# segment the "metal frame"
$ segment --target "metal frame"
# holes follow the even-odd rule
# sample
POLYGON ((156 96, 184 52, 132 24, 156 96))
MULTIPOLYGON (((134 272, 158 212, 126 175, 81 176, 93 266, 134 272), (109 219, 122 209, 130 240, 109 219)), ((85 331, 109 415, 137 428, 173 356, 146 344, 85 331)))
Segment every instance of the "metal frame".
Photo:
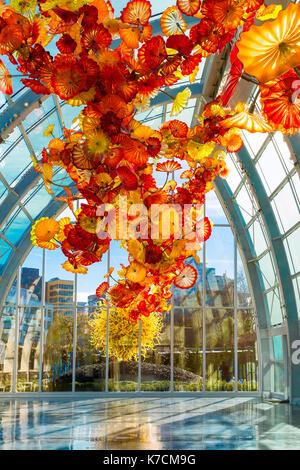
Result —
POLYGON ((246 148, 244 146, 239 152, 239 158, 245 170, 250 183, 253 187, 253 193, 259 207, 262 219, 263 219, 269 243, 273 256, 283 302, 283 307, 285 314, 284 322, 286 322, 288 337, 287 335, 288 353, 289 373, 291 400, 300 399, 300 366, 293 364, 290 358, 292 354, 291 346, 294 340, 299 339, 299 328, 296 302, 293 285, 291 279, 291 275, 285 250, 282 239, 282 235, 279 229, 269 198, 264 187, 253 162, 246 148))

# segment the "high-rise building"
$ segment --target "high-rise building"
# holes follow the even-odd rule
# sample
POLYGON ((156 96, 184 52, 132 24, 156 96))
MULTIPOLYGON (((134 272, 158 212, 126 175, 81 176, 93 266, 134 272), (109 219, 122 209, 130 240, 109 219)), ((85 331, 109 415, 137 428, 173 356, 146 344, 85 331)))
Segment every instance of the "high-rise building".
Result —
POLYGON ((47 282, 46 283, 46 301, 52 304, 54 309, 54 314, 61 314, 65 316, 73 314, 73 300, 74 282, 69 280, 63 280, 56 278, 54 278, 47 282))

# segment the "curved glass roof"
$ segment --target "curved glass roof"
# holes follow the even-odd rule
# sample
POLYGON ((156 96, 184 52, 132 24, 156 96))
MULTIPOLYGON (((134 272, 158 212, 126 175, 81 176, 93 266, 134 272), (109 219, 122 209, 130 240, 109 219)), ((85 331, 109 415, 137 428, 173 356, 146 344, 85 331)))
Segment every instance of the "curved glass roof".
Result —
MULTIPOLYGON (((228 154, 227 161, 230 172, 226 180, 218 179, 215 184, 215 190, 239 243, 242 259, 247 271, 261 329, 283 326, 292 339, 294 333, 289 328, 293 322, 300 320, 300 253, 299 249, 300 227, 300 202, 299 165, 300 135, 289 138, 280 133, 268 134, 252 134, 244 132, 244 147, 236 154, 228 154)), ((11 131, 0 145, 0 273, 2 296, 7 293, 17 268, 31 248, 29 234, 32 223, 43 215, 54 216, 64 209, 64 205, 46 192, 38 174, 34 171, 30 155, 40 158, 41 151, 51 139, 43 136, 43 131, 51 124, 55 124, 54 135, 59 138, 62 134, 62 126, 71 127, 73 119, 78 115, 80 109, 70 107, 53 96, 47 97, 35 96, 29 100, 28 92, 18 83, 14 83, 15 94, 10 100, 0 95, 0 133, 11 131), (18 116, 26 112, 24 118, 15 125, 11 116, 16 109, 18 116)), ((207 80, 213 79, 209 76, 211 63, 208 58, 201 66, 196 82, 189 86, 192 92, 188 108, 178 117, 192 126, 203 103, 201 96, 207 80)), ((171 104, 164 98, 154 98, 150 109, 139 115, 139 119, 155 128, 169 118, 171 104)), ((72 183, 61 170, 57 170, 53 181, 65 186, 72 183)), ((161 2, 152 1, 152 11, 157 25, 161 2)), ((226 217, 222 217, 214 223, 227 223, 226 217)), ((184 87, 188 84, 183 80, 175 86, 184 87)), ((57 197, 62 189, 57 186, 54 192, 57 197)), ((164 2, 165 8, 175 1, 164 2)), ((249 101, 256 94, 253 88, 249 101)), ((208 199, 213 200, 214 196, 210 195, 208 199)))

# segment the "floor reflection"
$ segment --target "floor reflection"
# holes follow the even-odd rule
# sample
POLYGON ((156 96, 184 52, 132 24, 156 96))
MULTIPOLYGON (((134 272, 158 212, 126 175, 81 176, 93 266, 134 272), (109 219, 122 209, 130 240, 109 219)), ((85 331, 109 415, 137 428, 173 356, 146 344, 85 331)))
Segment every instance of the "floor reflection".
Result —
POLYGON ((110 399, 46 400, 0 400, 0 450, 43 450, 66 449, 152 450, 237 449, 300 449, 300 409, 291 407, 286 404, 263 402, 257 399, 244 397, 236 398, 160 398, 150 398, 110 399))

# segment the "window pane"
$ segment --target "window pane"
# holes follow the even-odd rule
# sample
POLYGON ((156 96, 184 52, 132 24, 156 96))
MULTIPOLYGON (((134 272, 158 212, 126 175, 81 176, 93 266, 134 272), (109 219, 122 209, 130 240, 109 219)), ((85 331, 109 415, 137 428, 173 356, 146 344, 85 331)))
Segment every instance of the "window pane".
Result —
POLYGON ((7 265, 7 263, 10 257, 13 253, 13 249, 4 239, 0 238, 0 275, 2 275, 7 265))
POLYGON ((202 327, 203 309, 182 309, 176 308, 174 312, 174 368, 174 385, 175 391, 201 391, 203 386, 202 377, 202 347, 203 329, 202 327))
POLYGON ((226 161, 228 169, 229 169, 229 173, 226 179, 227 182, 233 194, 240 183, 242 178, 240 169, 237 158, 235 154, 228 154, 227 157, 226 161))
MULTIPOLYGON (((33 392, 38 391, 39 385, 39 378, 40 352, 39 348, 40 344, 41 318, 42 311, 40 306, 30 305, 21 308, 19 314, 19 334, 18 357, 17 386, 17 391, 22 392, 33 392)), ((33 299, 30 303, 34 303, 33 299)))
MULTIPOLYGON (((142 361, 141 374, 141 391, 170 391, 170 380, 171 376, 170 371, 170 353, 171 349, 170 346, 171 342, 170 329, 170 312, 165 312, 163 319, 163 327, 161 336, 158 344, 153 351, 150 351, 142 361)), ((137 363, 131 362, 124 363, 125 367, 132 368, 132 370, 137 372, 137 363)), ((134 371, 132 378, 127 371, 127 380, 134 380, 137 375, 134 371)), ((176 376, 174 370, 174 381, 176 376)))
POLYGON ((274 336, 272 337, 273 343, 274 359, 277 360, 283 360, 283 351, 282 336, 274 336))
POLYGON ((256 133, 254 134, 247 131, 242 131, 244 143, 251 157, 254 158, 257 154, 266 140, 268 136, 268 134, 264 133, 256 133))
POLYGON ((237 251, 237 301, 239 306, 251 306, 252 302, 251 296, 245 271, 244 268, 241 257, 240 256, 239 251, 237 251))
MULTIPOLYGON (((90 341, 91 335, 89 324, 89 319, 97 310, 97 305, 98 299, 95 293, 98 286, 105 281, 104 277, 107 273, 107 252, 103 256, 101 263, 96 263, 88 267, 88 272, 84 275, 78 275, 77 280, 78 287, 77 300, 77 340, 76 363, 76 376, 75 391, 105 391, 105 370, 106 364, 105 355, 105 351, 100 352, 94 348, 90 341)), ((106 321, 106 307, 104 311, 106 321)))
POLYGON ((300 275, 291 281, 293 282, 293 283, 295 295, 297 307, 298 317, 300 320, 300 275))
POLYGON ((241 189, 239 191, 236 197, 236 202, 238 205, 244 219, 246 225, 250 221, 256 213, 257 211, 254 201, 252 197, 250 197, 249 193, 244 184, 241 189))
POLYGON ((53 319, 45 333, 43 373, 43 391, 71 391, 72 384, 73 344, 73 332, 74 310, 73 304, 74 288, 74 274, 64 270, 61 266, 65 261, 65 257, 60 250, 47 253, 46 274, 46 305, 51 319, 51 310, 53 313, 53 319))
POLYGON ((291 270, 291 274, 295 274, 299 272, 300 272, 300 252, 299 248, 300 232, 300 226, 295 230, 287 237, 283 240, 287 255, 290 269, 291 270))
POLYGON ((206 216, 210 218, 214 224, 228 224, 228 221, 220 203, 215 191, 210 191, 210 192, 206 194, 206 202, 205 204, 206 216))
POLYGON ((253 310, 248 310, 238 310, 237 315, 238 352, 238 389, 242 391, 256 391, 258 388, 258 360, 257 347, 255 323, 255 315, 253 310))
POLYGON ((270 292, 265 295, 265 302, 269 319, 270 326, 271 325, 276 325, 281 324, 283 320, 283 316, 281 304, 281 299, 280 292, 278 288, 275 288, 270 292))
POLYGON ((300 209, 297 204, 294 197, 290 184, 286 183, 279 193, 275 196, 271 203, 273 207, 276 219, 283 234, 284 233, 299 221, 300 209), (288 211, 287 208, 287 200, 288 202, 288 211))
POLYGON ((230 391, 234 390, 234 314, 233 309, 206 309, 206 391, 230 391))
POLYGON ((264 151, 262 155, 259 159, 256 165, 257 170, 261 178, 268 195, 270 195, 277 187, 286 176, 287 174, 282 165, 278 155, 272 143, 270 143, 264 151))
POLYGON ((268 248, 263 223, 260 217, 257 217, 252 224, 248 227, 248 232, 252 241, 254 250, 254 255, 258 256, 264 251, 268 248))
POLYGON ((16 306, 13 302, 3 306, 0 310, 0 392, 8 392, 12 391, 13 372, 14 362, 15 333, 16 306))
POLYGON ((277 278, 275 270, 273 261, 272 256, 270 253, 268 253, 262 257, 258 262, 258 266, 261 276, 261 280, 263 288, 263 290, 266 290, 273 286, 277 281, 277 278))

